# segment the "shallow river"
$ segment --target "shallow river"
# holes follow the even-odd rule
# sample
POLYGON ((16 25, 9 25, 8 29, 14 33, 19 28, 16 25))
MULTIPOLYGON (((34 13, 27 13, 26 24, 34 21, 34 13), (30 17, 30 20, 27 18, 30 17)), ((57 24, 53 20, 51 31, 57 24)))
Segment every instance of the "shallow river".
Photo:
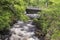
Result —
POLYGON ((12 34, 10 38, 10 40, 39 40, 35 35, 35 25, 32 25, 32 22, 34 21, 30 20, 29 21, 24 23, 23 21, 18 21, 15 25, 14 23, 13 28, 10 29, 12 34))

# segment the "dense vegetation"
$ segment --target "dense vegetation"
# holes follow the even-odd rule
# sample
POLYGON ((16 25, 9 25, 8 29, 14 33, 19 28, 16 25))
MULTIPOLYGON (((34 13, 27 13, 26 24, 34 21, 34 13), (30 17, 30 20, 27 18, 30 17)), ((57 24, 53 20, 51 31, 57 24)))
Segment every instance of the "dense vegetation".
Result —
POLYGON ((44 35, 45 33, 45 39, 48 40, 60 40, 60 0, 37 0, 39 1, 35 0, 29 0, 31 1, 27 0, 0 0, 0 31, 5 29, 9 29, 11 25, 12 23, 13 25, 13 21, 21 20, 22 21, 27 21, 29 19, 24 13, 27 6, 40 6, 38 7, 42 8, 42 13, 41 11, 39 15, 41 16, 37 19, 34 19, 35 24, 36 24, 40 31, 41 29, 41 32, 39 34, 42 32, 44 35))
POLYGON ((16 22, 17 20, 26 21, 29 19, 25 14, 25 10, 27 6, 31 5, 32 6, 36 6, 38 4, 36 2, 37 0, 36 1, 32 0, 31 1, 25 0, 1 0, 3 1, 0 0, 0 30, 7 29, 11 28, 10 27, 11 24, 12 26, 13 22, 16 22), (35 2, 36 4, 34 4, 35 2))
MULTIPOLYGON (((45 8, 45 9, 42 10, 42 12, 40 12, 40 17, 38 19, 34 19, 34 21, 37 27, 40 30, 38 33, 35 34, 38 34, 39 36, 44 36, 44 38, 45 40, 60 40, 60 5, 59 5, 60 3, 57 2, 57 0, 54 0, 55 1, 51 0, 54 3, 50 5, 48 4, 48 7, 46 8, 44 6, 43 8, 45 8), (41 33, 43 33, 43 35, 41 33)), ((49 3, 49 2, 48 3, 49 3)))
POLYGON ((25 4, 23 0, 16 0, 18 1, 14 0, 1 0, 3 1, 0 0, 0 30, 1 30, 5 29, 10 28, 10 24, 13 24, 13 21, 19 20, 26 21, 29 19, 26 15, 24 15, 25 8, 25 4))

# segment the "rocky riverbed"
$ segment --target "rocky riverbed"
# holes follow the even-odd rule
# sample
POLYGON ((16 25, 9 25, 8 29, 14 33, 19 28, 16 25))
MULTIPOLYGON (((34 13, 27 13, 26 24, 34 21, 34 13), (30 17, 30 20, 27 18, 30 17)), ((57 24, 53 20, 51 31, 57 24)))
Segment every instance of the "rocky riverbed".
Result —
POLYGON ((39 40, 35 35, 35 25, 32 25, 32 20, 30 20, 27 22, 19 21, 13 25, 13 26, 10 30, 12 34, 9 39, 12 40, 39 40))

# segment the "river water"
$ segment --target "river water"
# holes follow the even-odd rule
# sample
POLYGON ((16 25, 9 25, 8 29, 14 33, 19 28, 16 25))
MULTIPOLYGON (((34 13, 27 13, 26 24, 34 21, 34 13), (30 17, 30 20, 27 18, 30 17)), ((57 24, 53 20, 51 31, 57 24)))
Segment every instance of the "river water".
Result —
POLYGON ((39 40, 35 35, 35 25, 32 25, 32 22, 34 21, 30 20, 28 22, 18 21, 15 25, 14 23, 13 28, 10 29, 12 34, 10 38, 10 40, 39 40))

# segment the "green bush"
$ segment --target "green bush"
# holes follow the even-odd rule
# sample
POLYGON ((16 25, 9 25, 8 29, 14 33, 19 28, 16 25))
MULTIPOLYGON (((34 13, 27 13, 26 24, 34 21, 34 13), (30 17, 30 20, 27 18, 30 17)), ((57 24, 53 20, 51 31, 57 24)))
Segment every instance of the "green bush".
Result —
POLYGON ((25 2, 26 1, 20 0, 3 0, 1 1, 0 2, 0 31, 5 30, 10 28, 10 25, 12 25, 14 21, 19 20, 23 21, 27 21, 29 18, 24 14, 26 6, 24 5, 26 5, 25 2))
POLYGON ((10 22, 12 21, 11 18, 11 12, 5 11, 3 12, 1 12, 0 15, 0 31, 4 29, 9 29, 10 27, 10 22))
POLYGON ((47 36, 49 33, 50 37, 50 40, 60 40, 59 37, 60 39, 59 35, 60 37, 60 31, 59 33, 60 29, 60 12, 58 8, 56 9, 52 10, 54 9, 48 10, 50 9, 46 10, 44 10, 40 13, 40 17, 36 20, 38 21, 35 20, 35 22, 38 28, 41 28, 39 29, 43 31, 42 32, 46 35, 45 36, 49 37, 47 36))

